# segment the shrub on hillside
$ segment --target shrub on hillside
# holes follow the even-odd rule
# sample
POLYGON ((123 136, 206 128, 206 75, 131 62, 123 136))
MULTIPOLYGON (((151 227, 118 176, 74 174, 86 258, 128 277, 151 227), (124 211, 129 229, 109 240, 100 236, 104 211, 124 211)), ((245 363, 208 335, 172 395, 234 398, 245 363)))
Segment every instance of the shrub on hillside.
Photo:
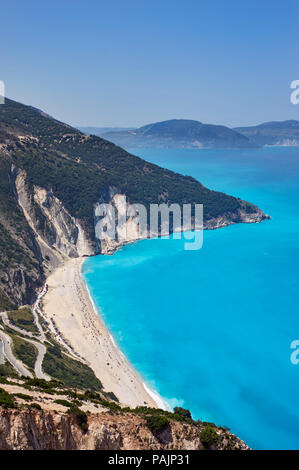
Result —
POLYGON ((200 438, 201 443, 206 447, 208 447, 213 444, 217 444, 218 440, 219 442, 219 437, 216 431, 215 432, 215 428, 210 425, 206 425, 201 431, 199 436, 200 438))
POLYGON ((29 408, 35 409, 40 411, 42 410, 41 406, 37 403, 31 403, 27 405, 29 408))
POLYGON ((168 418, 162 415, 150 415, 145 417, 146 421, 146 423, 150 431, 155 435, 159 432, 163 430, 168 426, 170 422, 168 418))
POLYGON ((185 409, 181 407, 175 407, 174 409, 174 413, 183 417, 183 418, 192 419, 191 412, 187 409, 185 409))
POLYGON ((13 396, 8 393, 8 392, 1 388, 0 389, 0 406, 2 406, 6 408, 14 408, 15 404, 14 401, 13 396))
POLYGON ((74 405, 70 407, 68 411, 69 414, 74 417, 78 425, 82 430, 82 431, 87 432, 88 428, 88 421, 87 414, 79 408, 76 406, 74 405))

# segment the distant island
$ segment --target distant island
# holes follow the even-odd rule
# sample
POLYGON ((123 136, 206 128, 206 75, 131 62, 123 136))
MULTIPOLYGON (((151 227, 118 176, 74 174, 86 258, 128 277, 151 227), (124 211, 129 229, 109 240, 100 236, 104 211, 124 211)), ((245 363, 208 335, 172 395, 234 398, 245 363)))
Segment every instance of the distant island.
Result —
POLYGON ((262 146, 268 146, 272 145, 277 146, 299 146, 299 121, 293 120, 288 120, 284 121, 276 121, 263 123, 256 126, 246 127, 238 127, 234 129, 236 131, 242 134, 248 138, 257 145, 262 146))
POLYGON ((119 132, 133 130, 136 128, 122 127, 105 127, 89 126, 87 127, 78 127, 84 134, 100 136, 105 134, 109 132, 119 132))
POLYGON ((139 128, 84 127, 78 128, 86 134, 99 136, 125 148, 214 148, 231 149, 257 148, 270 145, 295 146, 299 145, 299 121, 292 120, 262 123, 256 126, 246 127, 238 127, 231 129, 225 126, 209 124, 205 124, 199 121, 180 119, 174 119, 146 125, 139 128))
MULTIPOLYGON (((100 127, 98 131, 93 130, 93 134, 97 135, 125 148, 140 148, 144 147, 159 148, 255 148, 260 147, 247 137, 225 126, 208 124, 193 120, 175 119, 146 125, 137 129, 129 129, 121 130, 117 129, 104 132, 100 127)), ((87 128, 81 128, 85 133, 87 128)))

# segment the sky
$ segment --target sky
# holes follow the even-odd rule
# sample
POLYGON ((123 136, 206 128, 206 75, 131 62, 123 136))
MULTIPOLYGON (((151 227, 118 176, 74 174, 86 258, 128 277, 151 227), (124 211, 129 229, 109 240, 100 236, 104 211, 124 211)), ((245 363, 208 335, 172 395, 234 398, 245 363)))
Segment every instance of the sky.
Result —
POLYGON ((290 83, 299 78, 299 0, 108 0, 46 0, 42 2, 33 0, 1 0, 0 5, 1 26, 0 31, 0 80, 5 82, 6 97, 38 107, 60 120, 75 126, 107 126, 136 127, 145 124, 174 118, 195 119, 204 122, 231 126, 251 125, 270 120, 299 119, 299 106, 290 103, 290 83))

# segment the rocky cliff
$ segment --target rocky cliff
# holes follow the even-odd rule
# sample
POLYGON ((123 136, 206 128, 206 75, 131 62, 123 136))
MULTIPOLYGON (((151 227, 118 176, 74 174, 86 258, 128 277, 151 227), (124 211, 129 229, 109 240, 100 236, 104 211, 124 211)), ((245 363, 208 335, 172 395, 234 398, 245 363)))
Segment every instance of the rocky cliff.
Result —
POLYGON ((52 192, 34 184, 32 194, 28 186, 26 171, 16 168, 12 165, 11 174, 11 181, 17 201, 22 210, 27 222, 33 233, 40 250, 41 256, 46 268, 50 270, 60 264, 66 259, 76 257, 87 256, 95 254, 94 246, 78 220, 71 216, 62 203, 52 192), (44 223, 43 229, 40 225, 39 216, 43 217, 44 223))
POLYGON ((110 412, 104 413, 88 414, 88 431, 83 431, 74 418, 65 413, 54 411, 22 410, 13 410, 0 408, 0 450, 147 450, 202 450, 206 448, 224 450, 249 450, 245 443, 224 429, 215 427, 216 437, 209 443, 202 437, 203 443, 199 437, 205 435, 200 432, 206 427, 203 423, 199 425, 182 423, 173 421, 163 431, 153 434, 146 425, 145 419, 128 413, 119 414, 110 412))

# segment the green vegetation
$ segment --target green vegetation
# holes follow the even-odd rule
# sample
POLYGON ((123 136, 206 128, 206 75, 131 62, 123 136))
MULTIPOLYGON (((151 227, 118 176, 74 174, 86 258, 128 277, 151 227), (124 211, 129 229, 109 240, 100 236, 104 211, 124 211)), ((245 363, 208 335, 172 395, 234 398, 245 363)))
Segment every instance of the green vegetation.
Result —
POLYGON ((215 429, 215 426, 210 426, 212 425, 208 424, 201 430, 199 435, 201 443, 206 447, 208 447, 214 444, 217 444, 219 440, 219 437, 215 429))
POLYGON ((151 432, 155 435, 160 432, 164 430, 167 426, 169 426, 170 421, 166 416, 160 415, 148 415, 150 416, 146 416, 146 423, 151 432))
POLYGON ((191 412, 188 410, 181 407, 175 407, 174 409, 174 413, 183 417, 183 418, 192 419, 191 412))
POLYGON ((54 401, 54 402, 68 408, 68 413, 75 418, 76 421, 80 428, 85 432, 88 430, 88 423, 87 414, 79 408, 77 404, 73 402, 73 403, 63 399, 58 399, 54 401))
POLYGON ((101 395, 103 392, 101 394, 88 390, 83 393, 85 394, 76 393, 73 391, 69 391, 69 396, 73 399, 77 399, 81 401, 91 402, 102 406, 108 409, 113 412, 120 413, 128 412, 134 414, 141 416, 147 421, 150 417, 149 422, 151 423, 168 422, 172 421, 185 422, 185 423, 197 425, 197 423, 192 419, 189 411, 182 408, 176 409, 175 408, 175 412, 172 412, 160 409, 147 407, 145 406, 140 406, 133 409, 129 407, 121 407, 118 403, 111 401, 104 400, 101 395))
POLYGON ((35 409, 40 411, 42 410, 41 406, 37 403, 31 403, 26 406, 32 409, 35 409))
POLYGON ((102 399, 101 394, 98 393, 92 390, 87 390, 83 393, 85 394, 76 394, 76 398, 87 401, 101 401, 102 399))
POLYGON ((29 390, 32 390, 32 388, 36 388, 50 395, 64 393, 62 394, 66 393, 61 391, 63 390, 57 390, 58 387, 59 389, 64 386, 63 385, 62 383, 56 380, 53 380, 47 381, 43 379, 33 378, 26 378, 23 387, 29 390))
POLYGON ((73 403, 70 402, 64 399, 58 399, 53 402, 59 404, 68 408, 70 408, 74 406, 73 403))
POLYGON ((20 328, 32 333, 38 333, 38 331, 34 323, 34 318, 31 309, 28 307, 24 307, 17 310, 10 311, 7 313, 8 317, 12 324, 20 328))
POLYGON ((87 414, 79 408, 77 406, 73 405, 68 411, 69 414, 74 417, 77 423, 82 430, 82 431, 87 432, 88 428, 88 421, 87 414))
POLYGON ((6 391, 4 389, 0 388, 0 406, 7 408, 14 408, 15 406, 13 396, 6 391))
POLYGON ((120 402, 119 401, 116 395, 112 392, 107 392, 103 391, 102 394, 107 398, 116 402, 120 402))
POLYGON ((121 406, 114 402, 110 402, 105 400, 101 400, 97 403, 104 407, 108 408, 109 410, 113 412, 117 412, 122 411, 122 410, 121 406))
POLYGON ((0 162, 0 250, 1 254, 0 261, 0 310, 11 310, 16 308, 17 301, 23 304, 32 302, 33 298, 32 296, 33 292, 29 289, 25 296, 22 295, 17 282, 21 280, 20 276, 21 271, 26 272, 25 279, 31 289, 40 283, 44 282, 44 278, 37 255, 35 243, 32 237, 31 230, 16 199, 10 183, 10 164, 1 155, 0 162), (14 285, 12 276, 15 271, 15 285, 14 285))
POLYGON ((27 378, 25 382, 27 386, 40 388, 41 389, 45 390, 58 388, 63 386, 62 382, 55 380, 45 381, 47 380, 36 378, 27 378))
MULTIPOLYGON (((114 412, 122 411, 122 410, 121 406, 117 403, 110 401, 104 400, 100 394, 91 390, 86 390, 83 394, 77 393, 70 395, 73 398, 77 399, 81 401, 94 402, 92 403, 98 404, 109 409, 114 412)), ((102 392, 101 392, 104 396, 107 395, 102 392)))
POLYGON ((62 382, 65 386, 74 388, 89 389, 99 391, 103 388, 101 383, 97 378, 91 368, 84 364, 76 360, 69 357, 63 353, 60 346, 56 343, 52 343, 52 345, 47 347, 47 352, 44 358, 43 364, 43 368, 46 373, 62 382))
POLYGON ((21 393, 14 393, 14 396, 18 398, 22 399, 26 401, 32 401, 33 397, 29 395, 21 393))
POLYGON ((3 378, 6 377, 18 378, 19 376, 11 364, 5 359, 5 360, 4 364, 1 364, 0 367, 0 378, 3 377, 3 378))
POLYGON ((21 360, 24 364, 32 370, 34 369, 35 361, 36 363, 37 354, 38 352, 36 347, 32 344, 27 341, 16 335, 12 335, 13 345, 13 351, 16 357, 21 360))
MULTIPOLYGON (((139 406, 132 410, 129 408, 122 409, 145 417, 149 415, 156 416, 163 416, 170 420, 172 420, 180 422, 185 422, 191 424, 197 424, 192 419, 187 416, 184 415, 187 413, 181 414, 183 413, 172 412, 160 409, 155 408, 151 408, 144 406, 139 406)), ((189 410, 184 410, 187 411, 189 410)))

